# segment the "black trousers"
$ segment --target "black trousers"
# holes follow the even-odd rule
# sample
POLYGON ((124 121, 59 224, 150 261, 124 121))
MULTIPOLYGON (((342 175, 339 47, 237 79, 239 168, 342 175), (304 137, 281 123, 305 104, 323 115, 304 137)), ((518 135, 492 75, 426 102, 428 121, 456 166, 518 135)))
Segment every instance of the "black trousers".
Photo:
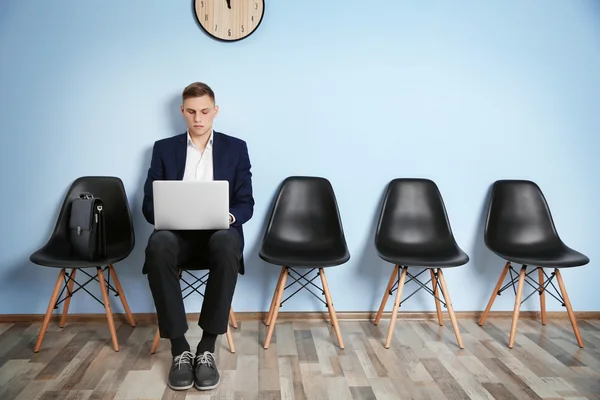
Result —
POLYGON ((154 231, 149 239, 146 251, 146 259, 144 268, 148 276, 149 283, 157 313, 160 336, 164 338, 175 338, 183 336, 188 329, 182 294, 178 276, 181 267, 189 263, 195 268, 210 270, 204 294, 204 298, 198 324, 203 330, 213 334, 223 334, 227 331, 230 308, 237 280, 241 256, 241 238, 235 229, 214 231, 154 231))

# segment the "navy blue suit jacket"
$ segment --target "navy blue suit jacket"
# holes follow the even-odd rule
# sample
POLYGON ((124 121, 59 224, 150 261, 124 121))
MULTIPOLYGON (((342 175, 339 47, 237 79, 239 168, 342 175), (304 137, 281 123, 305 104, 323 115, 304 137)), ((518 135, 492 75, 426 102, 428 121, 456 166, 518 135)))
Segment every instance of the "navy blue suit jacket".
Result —
MULTIPOLYGON (((213 136, 213 180, 225 180, 229 182, 230 212, 234 217, 235 221, 230 228, 236 229, 240 235, 243 250, 244 240, 242 225, 253 216, 254 202, 251 178, 251 168, 246 141, 214 131, 213 136)), ((154 224, 153 195, 152 184, 154 180, 182 180, 184 175, 187 151, 187 133, 156 141, 153 148, 151 163, 144 187, 144 196, 142 208, 143 215, 150 224, 154 224)), ((244 265, 242 260, 240 274, 244 274, 244 265)))

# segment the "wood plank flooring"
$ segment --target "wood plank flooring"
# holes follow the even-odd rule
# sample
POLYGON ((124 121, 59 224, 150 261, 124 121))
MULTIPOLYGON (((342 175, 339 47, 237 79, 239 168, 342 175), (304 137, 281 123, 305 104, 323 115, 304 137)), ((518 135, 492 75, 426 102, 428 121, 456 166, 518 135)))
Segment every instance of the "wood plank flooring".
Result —
MULTIPOLYGON (((579 325, 586 348, 580 349, 577 345, 569 323, 565 320, 549 321, 545 327, 535 320, 519 321, 515 346, 511 351, 507 346, 511 319, 490 318, 482 328, 472 319, 458 319, 465 349, 458 349, 451 325, 447 319, 443 328, 431 320, 397 320, 390 350, 383 348, 389 322, 383 319, 378 327, 367 321, 340 320, 339 324, 345 343, 345 350, 339 350, 333 329, 325 320, 278 322, 269 350, 262 349, 267 327, 260 321, 239 321, 239 329, 233 329, 236 353, 230 353, 225 338, 220 336, 217 346, 217 358, 222 380, 215 391, 202 392, 192 389, 186 392, 174 392, 165 385, 171 358, 169 342, 162 339, 157 354, 149 354, 156 326, 144 323, 135 328, 119 323, 117 329, 121 352, 112 351, 107 324, 100 322, 72 322, 62 329, 54 322, 50 325, 40 352, 32 353, 41 323, 0 323, 0 400, 32 400, 185 399, 207 400, 222 399, 337 399, 492 399, 515 400, 552 399, 600 399, 600 320, 580 320, 579 325)), ((201 329, 191 320, 188 339, 193 348, 201 337, 201 329)))

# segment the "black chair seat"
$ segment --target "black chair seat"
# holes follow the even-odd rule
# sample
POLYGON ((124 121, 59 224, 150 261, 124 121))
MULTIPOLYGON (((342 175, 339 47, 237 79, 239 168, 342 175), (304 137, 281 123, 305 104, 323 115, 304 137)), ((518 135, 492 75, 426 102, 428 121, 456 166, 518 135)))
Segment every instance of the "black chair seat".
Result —
POLYGON ((337 266, 345 263, 351 258, 348 249, 338 243, 332 243, 322 242, 317 245, 291 246, 285 244, 273 243, 265 243, 260 251, 259 255, 263 260, 272 264, 300 268, 316 268, 337 266))
POLYGON ((588 257, 575 250, 561 243, 551 248, 537 248, 534 246, 524 246, 520 248, 512 247, 503 251, 503 249, 496 249, 495 254, 504 259, 518 264, 542 267, 559 268, 577 267, 585 265, 590 261, 588 257))
POLYGON ((180 271, 181 270, 188 271, 199 271, 204 270, 208 271, 210 269, 203 263, 190 261, 179 266, 180 271))
POLYGON ((469 260, 468 255, 459 247, 454 238, 441 194, 437 186, 432 180, 417 178, 399 178, 391 181, 388 186, 382 207, 375 237, 375 245, 379 257, 393 264, 404 266, 432 267, 439 268, 460 266, 466 264, 469 260))
POLYGON ((468 262, 469 258, 465 252, 456 245, 451 243, 435 248, 431 246, 410 246, 402 247, 389 244, 379 243, 378 250, 378 255, 384 260, 396 265, 407 266, 429 267, 444 268, 461 266, 468 262))
POLYGON ((546 199, 539 186, 535 182, 524 180, 499 180, 494 183, 488 209, 484 240, 486 245, 492 252, 508 261, 520 264, 541 267, 561 268, 582 266, 590 262, 588 257, 566 245, 559 236, 546 199))
POLYGON ((103 266, 116 263, 128 257, 135 245, 135 239, 133 225, 127 197, 124 186, 120 178, 107 176, 93 177, 86 176, 75 179, 64 199, 53 233, 46 244, 30 255, 30 261, 40 266, 61 268, 85 268, 103 266), (75 256, 68 237, 68 224, 71 207, 71 202, 83 192, 89 192, 103 200, 104 206, 106 249, 107 256, 102 259, 92 261, 82 260, 75 256))
POLYGON ((350 258, 335 195, 331 184, 327 179, 319 177, 287 177, 279 189, 275 203, 272 210, 270 220, 259 251, 260 258, 269 263, 281 266, 303 268, 317 268, 337 266, 346 263, 350 258))
MULTIPOLYGON (((179 266, 179 269, 182 270, 197 271, 204 270, 208 271, 210 269, 208 265, 209 261, 207 257, 199 256, 195 257, 179 266)), ((240 260, 240 268, 243 269, 244 267, 244 259, 243 254, 240 260)))
POLYGON ((83 260, 80 259, 70 253, 70 248, 66 247, 62 249, 58 246, 49 248, 45 247, 37 251, 30 256, 30 260, 34 263, 41 266, 60 268, 87 268, 114 264, 126 258, 129 253, 129 248, 128 244, 113 244, 107 246, 107 257, 95 261, 83 260))

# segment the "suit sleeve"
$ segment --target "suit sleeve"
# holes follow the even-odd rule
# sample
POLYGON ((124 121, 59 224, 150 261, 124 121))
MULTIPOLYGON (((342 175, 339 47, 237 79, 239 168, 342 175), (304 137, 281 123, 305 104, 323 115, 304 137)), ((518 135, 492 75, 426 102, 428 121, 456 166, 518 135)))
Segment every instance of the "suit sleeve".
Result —
POLYGON ((154 143, 153 149, 150 167, 149 166, 147 177, 144 186, 144 195, 142 207, 142 211, 145 218, 150 224, 154 224, 153 195, 153 181, 158 180, 164 180, 164 171, 162 158, 158 149, 157 143, 154 143))
POLYGON ((252 218, 255 201, 253 197, 253 192, 251 179, 252 175, 251 170, 251 165, 248 152, 247 144, 243 142, 236 170, 234 190, 230 207, 230 213, 233 215, 234 219, 232 226, 240 226, 252 218))

